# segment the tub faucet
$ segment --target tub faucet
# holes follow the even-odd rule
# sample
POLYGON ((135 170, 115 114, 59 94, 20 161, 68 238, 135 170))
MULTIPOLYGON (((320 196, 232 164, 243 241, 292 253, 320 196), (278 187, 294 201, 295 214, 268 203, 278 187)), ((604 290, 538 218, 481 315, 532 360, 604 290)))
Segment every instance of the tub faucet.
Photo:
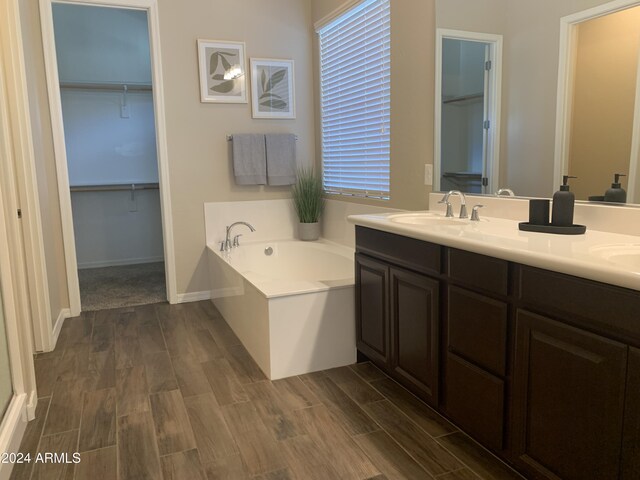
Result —
MULTIPOLYGON (((459 195, 461 202, 461 206, 459 218, 463 219, 468 217, 466 206, 466 197, 461 191, 453 190, 445 194, 443 198, 439 203, 443 203, 448 204, 449 202, 449 197, 452 195, 459 195)), ((450 213, 448 205, 447 207, 447 214, 450 213)))
POLYGON ((222 250, 227 251, 231 250, 235 246, 239 245, 238 239, 239 235, 237 235, 232 244, 231 235, 231 231, 233 227, 239 225, 243 225, 249 228, 251 232, 255 232, 256 230, 252 225, 248 223, 243 221, 238 221, 240 222, 235 222, 229 226, 226 227, 226 236, 224 244, 222 250))

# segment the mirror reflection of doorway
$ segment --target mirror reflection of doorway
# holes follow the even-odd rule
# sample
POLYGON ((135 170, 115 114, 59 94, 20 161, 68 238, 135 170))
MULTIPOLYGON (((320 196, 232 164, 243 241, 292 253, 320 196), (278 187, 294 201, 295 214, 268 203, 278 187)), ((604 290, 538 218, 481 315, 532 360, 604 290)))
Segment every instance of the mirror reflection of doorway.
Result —
POLYGON ((488 45, 485 43, 446 38, 443 41, 442 126, 441 189, 446 190, 458 190, 470 193, 482 193, 485 157, 485 136, 484 119, 486 95, 486 75, 485 64, 488 60, 488 45))
POLYGON ((497 86, 497 45, 499 37, 485 41, 474 38, 463 38, 466 32, 456 32, 453 37, 445 31, 439 31, 439 82, 437 96, 438 102, 436 116, 439 148, 437 147, 435 190, 459 190, 466 193, 491 193, 496 189, 497 159, 498 112, 499 96, 497 86))

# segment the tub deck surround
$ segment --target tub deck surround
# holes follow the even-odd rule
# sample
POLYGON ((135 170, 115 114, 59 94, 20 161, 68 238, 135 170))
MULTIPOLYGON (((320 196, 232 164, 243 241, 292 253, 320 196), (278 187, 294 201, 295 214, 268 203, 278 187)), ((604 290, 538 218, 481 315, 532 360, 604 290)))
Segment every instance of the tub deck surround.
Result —
MULTIPOLYGON (((210 250, 217 255, 240 275, 248 281, 267 299, 272 298, 325 291, 333 288, 352 287, 354 283, 353 256, 355 250, 324 240, 309 242, 303 242, 288 239, 270 242, 251 242, 224 253, 215 245, 209 245, 210 250)), ((226 285, 217 283, 214 277, 214 296, 224 296, 226 285)))
MULTIPOLYGON (((207 249, 212 301, 264 373, 272 380, 342 366, 355 362, 354 248, 328 241, 302 242, 294 239, 298 221, 290 199, 276 200, 206 203, 204 207, 207 249), (256 232, 247 233, 241 239, 241 245, 227 252, 220 252, 220 242, 225 238, 226 226, 237 221, 245 221, 255 226, 256 232)), ((344 225, 353 228, 342 218, 344 225)))
POLYGON ((640 250, 640 236, 619 234, 588 229, 585 235, 555 235, 518 231, 518 221, 499 218, 485 217, 479 222, 453 219, 440 225, 435 222, 429 225, 411 225, 392 222, 393 215, 381 214, 379 215, 359 215, 349 216, 349 221, 357 225, 443 245, 557 272, 563 273, 636 290, 640 290, 640 269, 635 263, 613 262, 607 258, 607 249, 624 248, 640 250))
POLYGON ((216 245, 209 245, 209 263, 213 302, 265 374, 272 380, 350 364, 356 360, 353 250, 326 241, 308 242, 286 240, 245 244, 228 252, 220 252, 216 245))

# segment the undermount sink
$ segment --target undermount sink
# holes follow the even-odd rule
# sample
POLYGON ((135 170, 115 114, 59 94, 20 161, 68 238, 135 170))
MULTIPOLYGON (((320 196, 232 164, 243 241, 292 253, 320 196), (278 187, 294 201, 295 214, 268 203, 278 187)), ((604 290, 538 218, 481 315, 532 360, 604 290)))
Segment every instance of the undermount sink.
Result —
POLYGON ((421 213, 394 214, 388 217, 389 221, 400 224, 415 225, 421 225, 425 226, 432 225, 452 225, 461 226, 465 225, 469 222, 464 219, 458 219, 444 216, 441 214, 426 212, 421 213))
POLYGON ((640 273, 640 244, 622 244, 620 245, 611 245, 598 247, 594 247, 591 252, 595 255, 617 265, 623 266, 640 273))

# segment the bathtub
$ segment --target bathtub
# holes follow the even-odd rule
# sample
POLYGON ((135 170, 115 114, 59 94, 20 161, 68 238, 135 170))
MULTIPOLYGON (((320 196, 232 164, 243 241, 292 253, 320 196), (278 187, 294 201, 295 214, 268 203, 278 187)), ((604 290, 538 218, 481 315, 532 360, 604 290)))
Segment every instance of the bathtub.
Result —
POLYGON ((350 364, 356 361, 353 250, 327 241, 307 242, 285 240, 281 241, 246 243, 228 252, 220 252, 217 244, 208 246, 208 260, 210 273, 212 301, 262 370, 272 380, 350 364))

